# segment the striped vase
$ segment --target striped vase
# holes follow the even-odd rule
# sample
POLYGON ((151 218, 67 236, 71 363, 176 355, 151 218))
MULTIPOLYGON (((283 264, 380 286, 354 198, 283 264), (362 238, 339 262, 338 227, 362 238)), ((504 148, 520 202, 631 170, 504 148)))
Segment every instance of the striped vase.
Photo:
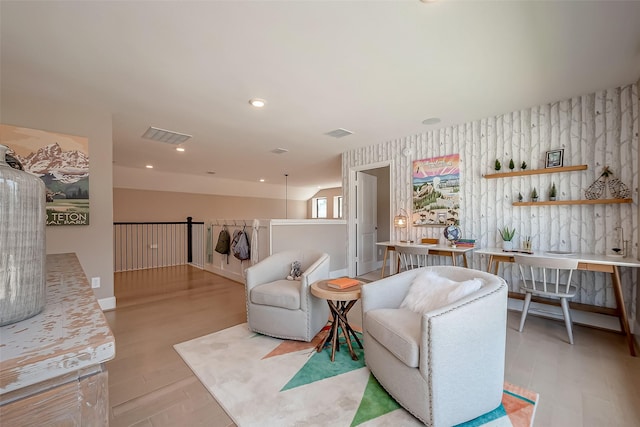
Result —
POLYGON ((45 236, 46 213, 45 202, 45 188, 42 180, 26 172, 12 168, 5 162, 6 146, 0 145, 0 326, 20 321, 40 313, 46 304, 46 259, 45 236))

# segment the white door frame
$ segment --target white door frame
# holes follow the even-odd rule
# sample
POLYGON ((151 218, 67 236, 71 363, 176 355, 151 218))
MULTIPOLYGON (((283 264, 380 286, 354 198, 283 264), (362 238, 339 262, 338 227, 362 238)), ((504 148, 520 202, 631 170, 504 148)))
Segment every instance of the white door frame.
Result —
POLYGON ((347 268, 349 277, 355 277, 356 273, 356 208, 356 172, 360 172, 373 169, 388 167, 390 176, 389 182, 390 200, 390 217, 391 221, 388 225, 391 233, 391 228, 394 209, 394 200, 392 196, 395 187, 394 172, 394 168, 393 163, 389 160, 385 161, 355 166, 349 168, 347 180, 347 185, 349 189, 349 196, 347 214, 347 232, 348 236, 347 243, 347 268))

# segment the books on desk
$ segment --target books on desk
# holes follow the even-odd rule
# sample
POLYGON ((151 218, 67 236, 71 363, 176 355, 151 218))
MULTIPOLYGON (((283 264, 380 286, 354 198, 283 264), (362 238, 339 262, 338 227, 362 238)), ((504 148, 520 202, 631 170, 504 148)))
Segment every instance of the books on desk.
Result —
POLYGON ((456 242, 456 246, 459 247, 469 247, 474 248, 475 246, 475 239, 461 239, 456 242))
POLYGON ((344 278, 338 278, 327 281, 327 287, 335 289, 346 289, 361 284, 358 280, 350 278, 342 277, 344 278))

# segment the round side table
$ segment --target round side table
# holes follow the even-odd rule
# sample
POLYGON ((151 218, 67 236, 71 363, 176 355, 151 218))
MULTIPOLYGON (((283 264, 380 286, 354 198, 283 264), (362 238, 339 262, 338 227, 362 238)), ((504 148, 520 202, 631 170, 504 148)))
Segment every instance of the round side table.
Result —
POLYGON ((327 285, 328 280, 321 280, 311 284, 311 293, 315 296, 327 300, 332 317, 332 326, 329 333, 316 348, 317 352, 321 351, 327 341, 331 340, 332 345, 331 360, 333 362, 335 358, 335 352, 337 348, 339 352, 339 343, 338 336, 340 328, 346 341, 352 360, 359 360, 352 346, 350 336, 354 338, 360 348, 363 348, 362 344, 349 324, 347 317, 349 311, 361 296, 361 289, 362 283, 345 289, 338 289, 332 288, 327 285))

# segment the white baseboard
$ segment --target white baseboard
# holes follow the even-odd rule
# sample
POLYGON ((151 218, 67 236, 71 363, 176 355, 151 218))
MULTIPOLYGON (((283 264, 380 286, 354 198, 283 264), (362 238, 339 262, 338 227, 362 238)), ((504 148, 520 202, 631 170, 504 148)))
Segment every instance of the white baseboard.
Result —
MULTIPOLYGON (((621 332, 619 319, 615 316, 608 315, 577 310, 571 310, 571 316, 573 323, 621 332)), ((552 305, 532 302, 529 309, 529 314, 544 317, 556 319, 563 319, 561 307, 552 305)), ((524 302, 523 300, 508 298, 508 309, 520 312, 522 312, 524 302)))
POLYGON ((110 297, 106 298, 98 299, 98 302, 100 306, 103 311, 112 310, 116 308, 116 298, 114 297, 110 297))

